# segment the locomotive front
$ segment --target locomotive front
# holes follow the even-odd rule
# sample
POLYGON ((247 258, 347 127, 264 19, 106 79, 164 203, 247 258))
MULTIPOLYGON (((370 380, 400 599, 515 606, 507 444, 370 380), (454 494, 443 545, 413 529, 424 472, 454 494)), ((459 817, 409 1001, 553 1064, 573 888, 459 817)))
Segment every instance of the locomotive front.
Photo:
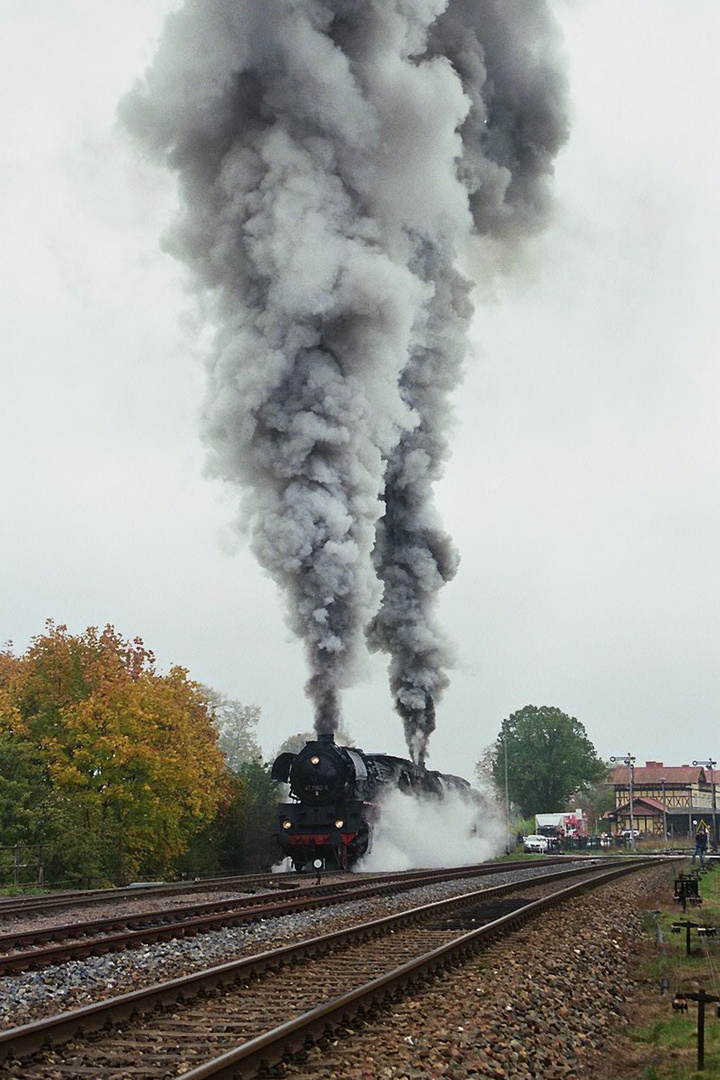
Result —
POLYGON ((322 867, 347 868, 369 850, 372 832, 371 825, 375 782, 362 751, 336 745, 330 733, 307 743, 298 754, 283 753, 273 762, 272 779, 290 784, 290 801, 279 804, 277 823, 274 830, 284 855, 290 857, 296 871, 311 870, 322 867))

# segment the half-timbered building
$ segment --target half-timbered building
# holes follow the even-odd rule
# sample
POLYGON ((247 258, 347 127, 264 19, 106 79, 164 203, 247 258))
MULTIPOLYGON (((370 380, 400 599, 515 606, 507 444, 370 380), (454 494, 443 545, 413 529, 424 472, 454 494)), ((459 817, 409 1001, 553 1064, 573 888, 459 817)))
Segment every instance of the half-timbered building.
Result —
POLYGON ((656 761, 647 761, 644 766, 619 765, 611 772, 609 782, 614 787, 615 804, 613 809, 603 815, 611 833, 618 834, 631 828, 648 837, 693 838, 700 819, 705 821, 713 842, 716 837, 715 819, 718 815, 716 789, 717 773, 702 766, 668 766, 656 761))

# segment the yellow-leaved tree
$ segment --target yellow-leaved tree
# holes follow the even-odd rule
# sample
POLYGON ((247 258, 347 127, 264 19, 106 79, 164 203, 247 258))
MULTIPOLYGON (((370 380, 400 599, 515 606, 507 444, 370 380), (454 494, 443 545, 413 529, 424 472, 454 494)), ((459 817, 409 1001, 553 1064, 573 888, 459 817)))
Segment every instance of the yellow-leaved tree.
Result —
MULTIPOLYGON (((121 882, 167 874, 198 832, 213 818, 226 790, 227 780, 206 692, 183 668, 173 667, 166 676, 156 673, 154 656, 139 639, 124 640, 111 625, 76 635, 50 621, 20 658, 5 653, 0 668, 0 738, 29 759, 29 780, 33 787, 32 823, 36 839, 46 844, 53 877, 121 882)), ((0 768, 0 807, 4 779, 0 768)))

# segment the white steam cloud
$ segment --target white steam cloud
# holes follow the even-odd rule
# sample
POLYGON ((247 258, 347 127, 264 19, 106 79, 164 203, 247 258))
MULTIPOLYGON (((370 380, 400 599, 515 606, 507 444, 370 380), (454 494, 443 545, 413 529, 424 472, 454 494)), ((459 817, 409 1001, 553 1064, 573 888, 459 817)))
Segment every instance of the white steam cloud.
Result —
POLYGON ((358 869, 367 872, 403 871, 409 869, 474 865, 505 851, 506 838, 504 822, 495 814, 491 800, 485 800, 481 808, 458 793, 448 792, 443 799, 427 798, 414 798, 398 791, 390 791, 379 803, 380 818, 374 829, 372 850, 358 863, 358 869))
POLYGON ((121 120, 145 151, 177 174, 183 210, 166 243, 190 267, 215 329, 202 427, 214 473, 244 489, 243 521, 250 528, 254 553, 285 593, 290 624, 305 643, 318 733, 336 730, 340 717, 340 691, 353 683, 365 645, 388 652, 392 690, 413 760, 422 766, 452 657, 434 613, 438 589, 455 574, 458 556, 437 520, 432 491, 447 456, 448 395, 459 380, 470 314, 470 283, 456 268, 458 250, 475 231, 514 241, 545 218, 554 155, 566 136, 565 81, 557 56, 556 30, 545 0, 190 0, 167 20, 155 62, 121 105, 121 120))

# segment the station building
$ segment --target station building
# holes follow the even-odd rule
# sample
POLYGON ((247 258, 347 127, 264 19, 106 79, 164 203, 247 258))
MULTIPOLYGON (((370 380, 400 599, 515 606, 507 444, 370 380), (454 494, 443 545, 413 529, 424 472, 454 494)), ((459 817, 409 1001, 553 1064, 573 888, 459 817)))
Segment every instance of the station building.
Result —
POLYGON ((668 766, 656 761, 647 761, 645 766, 619 765, 611 772, 609 782, 614 788, 614 808, 602 815, 608 831, 615 835, 634 827, 642 836, 653 837, 666 836, 669 840, 694 838, 699 820, 705 820, 714 847, 717 835, 715 818, 720 826, 720 816, 717 811, 716 772, 699 765, 668 766))

